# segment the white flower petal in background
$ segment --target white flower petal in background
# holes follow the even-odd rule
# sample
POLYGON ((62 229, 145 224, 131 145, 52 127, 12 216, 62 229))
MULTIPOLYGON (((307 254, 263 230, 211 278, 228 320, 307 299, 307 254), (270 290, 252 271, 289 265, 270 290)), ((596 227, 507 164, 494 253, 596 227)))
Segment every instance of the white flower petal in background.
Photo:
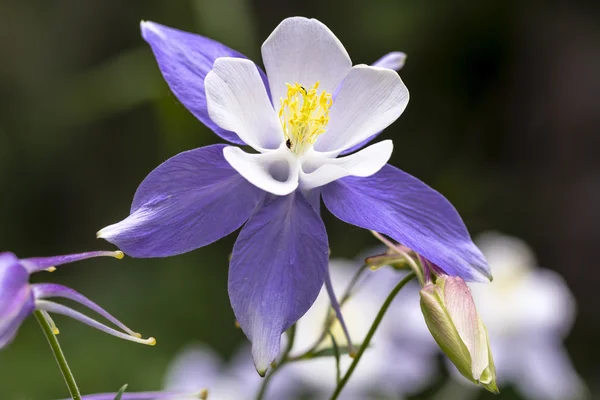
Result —
POLYGON ((168 390, 180 390, 186 392, 194 392, 206 388, 212 388, 219 379, 219 373, 224 367, 222 359, 210 348, 199 344, 197 345, 190 345, 182 349, 169 366, 165 378, 165 388, 168 390))
MULTIPOLYGON (((233 357, 230 363, 226 364, 211 348, 197 344, 184 347, 171 363, 168 369, 165 379, 165 390, 170 391, 196 392, 204 389, 208 390, 210 400, 237 400, 254 398, 260 389, 263 379, 256 373, 251 356, 251 351, 249 347, 243 347, 233 357)), ((298 387, 285 371, 280 371, 270 384, 265 399, 272 400, 290 399, 294 397, 298 387)))
POLYGON ((497 372, 499 385, 515 384, 520 392, 529 399, 540 400, 564 400, 585 398, 586 390, 582 381, 573 368, 562 342, 571 329, 576 312, 575 301, 564 280, 555 272, 537 267, 535 257, 527 245, 520 239, 491 232, 480 235, 476 242, 489 262, 494 275, 494 281, 486 285, 471 284, 471 289, 480 315, 488 329, 497 372))

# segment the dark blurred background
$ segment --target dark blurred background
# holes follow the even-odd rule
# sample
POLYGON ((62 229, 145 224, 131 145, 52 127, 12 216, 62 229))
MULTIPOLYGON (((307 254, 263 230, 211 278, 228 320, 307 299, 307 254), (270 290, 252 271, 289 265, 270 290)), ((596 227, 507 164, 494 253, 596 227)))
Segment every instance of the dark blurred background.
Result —
MULTIPOLYGON (((1 0, 0 9, 0 250, 11 250, 21 257, 51 255, 112 247, 95 239, 95 231, 126 216, 136 187, 151 169, 177 152, 217 142, 218 138, 198 121, 171 95, 139 30, 139 20, 146 19, 218 39, 260 63, 260 44, 283 18, 295 15, 314 16, 329 26, 346 47, 354 63, 370 63, 391 50, 402 50, 409 55, 401 76, 411 92, 411 102, 402 117, 381 135, 396 141, 392 163, 418 177, 446 195, 460 211, 472 234, 492 228, 521 237, 532 245, 542 265, 560 272, 576 295, 580 312, 567 345, 577 369, 599 397, 600 326, 597 284, 600 270, 596 264, 600 229, 600 3, 503 1, 493 2, 366 1, 208 0, 162 1, 1 0)), ((228 357, 244 338, 234 323, 226 292, 227 258, 235 239, 235 234, 210 246, 179 257, 150 260, 91 260, 34 278, 68 284, 98 302, 136 330, 158 338, 158 346, 149 348, 118 340, 58 316, 61 343, 84 392, 116 390, 124 383, 137 390, 160 388, 165 367, 177 350, 187 342, 201 339, 228 357)), ((0 354, 0 398, 22 400, 64 397, 66 390, 48 347, 34 320, 28 319, 15 342, 0 354)), ((325 215, 333 255, 350 257, 376 242, 370 235, 325 215)), ((510 389, 498 398, 517 399, 510 389)))

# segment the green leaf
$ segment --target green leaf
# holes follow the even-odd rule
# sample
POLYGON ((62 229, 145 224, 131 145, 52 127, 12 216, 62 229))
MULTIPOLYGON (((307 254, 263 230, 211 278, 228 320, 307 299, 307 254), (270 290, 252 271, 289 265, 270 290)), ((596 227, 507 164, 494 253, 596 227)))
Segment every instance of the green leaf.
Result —
POLYGON ((114 400, 121 400, 123 394, 126 390, 128 386, 128 384, 124 384, 118 392, 114 400))

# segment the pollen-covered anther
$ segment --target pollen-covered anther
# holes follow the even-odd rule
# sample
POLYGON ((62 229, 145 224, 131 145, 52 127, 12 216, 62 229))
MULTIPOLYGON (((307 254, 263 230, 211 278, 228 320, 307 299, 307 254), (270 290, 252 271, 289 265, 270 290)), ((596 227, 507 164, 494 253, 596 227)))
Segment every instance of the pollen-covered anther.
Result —
POLYGON ((50 325, 52 332, 55 336, 60 334, 60 331, 56 325, 54 321, 49 314, 45 311, 41 311, 44 317, 50 325))
POLYGON ((146 344, 151 346, 155 346, 156 344, 157 343, 155 338, 153 337, 151 337, 139 343, 141 343, 146 344))
POLYGON ((126 340, 150 346, 155 346, 157 342, 155 338, 154 337, 150 337, 146 339, 142 339, 142 338, 137 336, 129 335, 130 338, 126 340))
POLYGON ((119 259, 119 260, 124 258, 124 253, 121 251, 115 251, 112 253, 114 253, 113 257, 117 259, 119 259))
POLYGON ((281 107, 279 113, 279 118, 285 135, 287 147, 295 153, 300 154, 304 153, 308 148, 314 144, 318 136, 325 132, 325 128, 329 121, 329 110, 333 103, 332 95, 324 91, 318 94, 319 80, 316 83, 307 89, 297 82, 294 84, 287 84, 288 89, 286 98, 281 100, 281 107))

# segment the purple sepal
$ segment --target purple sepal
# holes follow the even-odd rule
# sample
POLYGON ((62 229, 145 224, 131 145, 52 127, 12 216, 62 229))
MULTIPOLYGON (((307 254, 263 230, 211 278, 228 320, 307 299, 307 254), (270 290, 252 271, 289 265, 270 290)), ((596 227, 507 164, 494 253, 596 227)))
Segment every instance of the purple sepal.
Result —
POLYGON ((35 309, 35 302, 32 294, 28 287, 24 287, 17 295, 15 299, 13 311, 17 313, 10 316, 10 320, 4 321, 1 323, 0 330, 0 349, 11 343, 14 339, 23 321, 32 314, 35 309))
POLYGON ((341 307, 335 293, 331 279, 330 272, 328 268, 325 278, 325 284, 326 290, 330 299, 330 303, 343 330, 344 334, 346 338, 348 348, 348 352, 352 357, 355 353, 355 351, 351 337, 341 311, 341 307))
POLYGON ((348 223, 385 234, 402 244, 407 246, 442 268, 449 275, 458 276, 468 281, 488 282, 491 278, 490 269, 484 257, 472 241, 466 228, 457 211, 446 198, 419 180, 388 164, 374 175, 367 178, 347 177, 334 182, 324 187, 322 194, 325 205, 336 217, 348 223))
POLYGON ((406 59, 406 54, 402 52, 395 51, 387 54, 383 56, 371 65, 377 67, 390 69, 398 71, 404 66, 406 59))
POLYGON ((18 259, 13 253, 5 252, 0 254, 0 349, 12 341, 24 319, 32 313, 34 309, 34 299, 29 286, 29 274, 20 264, 18 259))
POLYGON ((237 230, 249 217, 262 197, 264 192, 252 185, 230 166, 223 156, 223 144, 199 148, 181 153, 171 158, 152 171, 140 185, 133 200, 130 216, 118 223, 107 227, 98 232, 98 236, 114 244, 130 256, 137 257, 164 257, 184 253, 209 244, 237 230))
MULTIPOLYGON (((151 46, 160 69, 164 78, 175 95, 191 113, 223 139, 236 144, 242 145, 246 144, 233 132, 222 129, 211 120, 208 114, 204 82, 206 76, 212 69, 215 60, 220 57, 248 58, 242 54, 218 42, 202 36, 186 32, 148 21, 142 21, 141 26, 142 36, 151 46)), ((267 78, 261 68, 257 67, 268 93, 269 89, 267 78)))
POLYGON ((314 302, 324 282, 328 260, 328 241, 324 225, 321 219, 301 194, 295 192, 287 196, 269 196, 259 210, 253 214, 241 232, 234 246, 230 267, 228 288, 232 306, 236 317, 241 327, 252 343, 252 350, 255 366, 260 375, 264 375, 269 365, 279 353, 281 335, 305 313, 314 302))
POLYGON ((0 254, 0 326, 2 325, 11 309, 15 299, 19 296, 16 295, 25 287, 29 286, 29 274, 21 265, 18 258, 12 253, 6 252, 0 254))

